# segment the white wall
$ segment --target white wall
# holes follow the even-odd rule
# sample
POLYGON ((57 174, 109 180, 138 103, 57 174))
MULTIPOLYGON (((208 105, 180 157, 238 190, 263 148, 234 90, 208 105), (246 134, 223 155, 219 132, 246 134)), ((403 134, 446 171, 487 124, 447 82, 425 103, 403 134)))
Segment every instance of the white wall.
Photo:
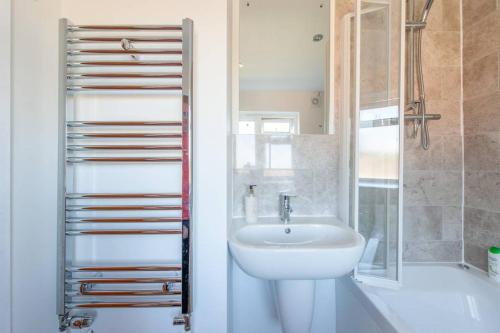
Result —
POLYGON ((74 1, 68 0, 15 0, 14 4, 13 125, 13 288, 13 333, 57 332, 56 303, 56 210, 57 130, 57 72, 58 18, 64 16, 76 23, 143 23, 147 24, 180 22, 183 17, 191 17, 195 23, 194 109, 195 145, 194 194, 195 199, 194 260, 194 299, 193 332, 227 332, 227 247, 226 243, 227 145, 227 26, 228 16, 226 0, 197 1, 151 0, 109 0, 105 2, 97 0, 74 1))
POLYGON ((10 85, 11 37, 11 23, 10 19, 11 5, 10 0, 0 0, 0 44, 2 47, 0 54, 0 264, 2 268, 0 271, 0 332, 10 332, 11 312, 11 244, 10 240, 11 232, 11 225, 10 206, 11 202, 10 183, 10 173, 11 109, 10 105, 11 93, 10 85))
POLYGON ((55 314, 56 230, 57 117, 57 34, 59 2, 55 0, 34 1, 26 0, 12 1, 13 11, 13 80, 12 84, 13 94, 12 107, 13 126, 12 185, 12 258, 13 310, 12 332, 19 333, 43 332, 57 332, 57 320, 55 314))

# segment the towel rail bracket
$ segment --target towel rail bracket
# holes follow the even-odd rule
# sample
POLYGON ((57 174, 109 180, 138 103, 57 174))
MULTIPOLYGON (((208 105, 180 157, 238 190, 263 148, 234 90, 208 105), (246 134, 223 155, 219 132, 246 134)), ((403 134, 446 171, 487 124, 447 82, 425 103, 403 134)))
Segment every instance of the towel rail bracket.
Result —
POLYGON ((175 317, 174 318, 173 325, 184 325, 185 331, 190 331, 191 329, 191 318, 190 314, 182 314, 175 317))

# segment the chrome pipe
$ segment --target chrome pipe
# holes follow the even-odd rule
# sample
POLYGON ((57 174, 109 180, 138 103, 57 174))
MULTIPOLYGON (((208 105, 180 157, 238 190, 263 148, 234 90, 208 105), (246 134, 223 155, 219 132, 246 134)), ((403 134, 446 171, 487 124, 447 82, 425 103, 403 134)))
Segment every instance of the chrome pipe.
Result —
POLYGON ((181 55, 183 50, 173 49, 73 49, 66 52, 69 56, 84 55, 103 55, 111 54, 113 55, 118 54, 131 55, 129 54, 138 55, 146 55, 150 54, 161 55, 181 55))
POLYGON ((78 91, 113 90, 155 90, 176 91, 181 91, 182 87, 178 86, 162 85, 69 85, 67 88, 68 91, 78 91))
POLYGON ((417 82, 419 93, 418 113, 421 117, 420 123, 421 131, 421 145, 424 150, 428 150, 430 146, 430 139, 428 125, 426 118, 426 106, 425 89, 423 69, 422 54, 422 30, 416 30, 416 48, 417 76, 417 82))
POLYGON ((173 307, 181 307, 181 302, 177 301, 168 301, 164 302, 95 302, 73 303, 67 303, 65 307, 69 309, 88 308, 150 308, 173 307))
POLYGON ((68 30, 72 32, 77 31, 97 31, 120 30, 135 30, 156 31, 181 31, 183 26, 177 25, 69 25, 68 30))
POLYGON ((141 122, 135 121, 67 121, 66 124, 70 127, 83 127, 106 126, 182 126, 182 122, 174 121, 145 121, 141 122))
POLYGON ((179 295, 182 293, 177 290, 170 291, 156 290, 85 290, 85 292, 77 291, 66 291, 66 296, 69 297, 87 296, 100 297, 127 296, 168 296, 179 295))
POLYGON ((174 205, 117 205, 103 206, 105 205, 97 206, 75 205, 66 205, 66 211, 178 211, 182 210, 182 206, 174 205))
POLYGON ((173 264, 168 265, 158 265, 136 266, 72 266, 66 267, 66 272, 121 272, 154 271, 181 271, 181 265, 173 264))
POLYGON ((190 19, 184 19, 182 25, 182 37, 183 41, 182 50, 183 73, 182 90, 182 114, 183 124, 182 129, 183 137, 182 141, 183 149, 182 180, 182 203, 183 207, 182 214, 182 277, 183 281, 182 286, 182 304, 181 315, 174 318, 174 324, 183 324, 186 331, 190 331, 190 315, 192 311, 192 280, 193 276, 192 269, 192 251, 193 247, 192 242, 191 229, 192 195, 192 189, 193 149, 192 145, 193 121, 193 47, 193 21, 190 19))
POLYGON ((426 27, 426 23, 418 21, 418 22, 409 21, 407 22, 406 23, 406 28, 409 29, 424 29, 426 27))
POLYGON ((421 130, 421 145, 424 150, 428 150, 430 146, 430 138, 428 124, 427 120, 438 120, 442 117, 438 115, 427 116, 424 77, 423 70, 422 47, 423 40, 422 39, 423 29, 425 28, 429 13, 434 0, 427 0, 424 6, 420 20, 415 22, 415 16, 413 10, 414 0, 409 0, 410 9, 409 13, 411 21, 407 22, 407 26, 410 30, 409 56, 409 65, 408 94, 407 111, 413 111, 414 114, 405 116, 405 120, 413 120, 413 131, 412 136, 416 137, 419 127, 421 130), (414 96, 414 84, 415 80, 414 71, 416 68, 416 79, 418 91, 418 100, 414 96))
POLYGON ((105 78, 116 79, 127 78, 140 79, 144 78, 157 79, 181 79, 183 74, 173 73, 72 73, 68 74, 67 78, 71 80, 84 79, 101 79, 105 78))
POLYGON ((108 37, 94 36, 96 37, 72 37, 67 39, 67 43, 72 44, 95 43, 104 43, 121 42, 124 40, 131 42, 138 43, 142 42, 155 43, 182 43, 182 38, 173 36, 126 36, 122 37, 118 36, 108 37))
POLYGON ((172 157, 136 157, 138 158, 130 157, 71 157, 67 158, 67 162, 76 164, 77 163, 84 163, 88 162, 97 163, 173 163, 182 162, 182 158, 172 157))
POLYGON ((421 17, 421 22, 426 23, 427 20, 434 0, 427 0, 424 6, 421 17))
POLYGON ((97 235, 174 235, 181 234, 181 229, 163 229, 165 230, 160 229, 140 230, 136 230, 67 230, 65 235, 69 236, 90 235, 90 236, 97 235))
POLYGON ((120 199, 141 198, 181 198, 181 194, 171 193, 66 193, 66 199, 120 199))
POLYGON ((171 62, 173 61, 155 61, 151 60, 149 61, 74 61, 67 64, 68 67, 89 67, 89 66, 93 67, 122 66, 149 66, 147 67, 156 66, 176 67, 180 67, 183 65, 182 62, 177 61, 171 62))
POLYGON ((182 138, 182 134, 178 133, 70 133, 66 135, 68 139, 78 139, 99 138, 182 138))
MULTIPOLYGON (((411 121, 418 120, 416 121, 420 121, 422 120, 422 116, 421 115, 409 114, 411 115, 406 115, 404 116, 405 120, 411 121)), ((431 120, 439 120, 443 117, 439 114, 425 114, 425 119, 426 121, 431 120)))
POLYGON ((79 278, 67 279, 64 283, 72 285, 79 284, 157 284, 176 283, 180 283, 183 281, 177 277, 149 277, 147 278, 79 278))
POLYGON ((178 223, 183 222, 181 218, 170 217, 148 218, 137 218, 132 218, 72 218, 66 219, 66 223, 178 223))
POLYGON ((59 329, 63 331, 67 329, 65 318, 67 314, 65 307, 65 287, 64 283, 65 275, 65 269, 67 261, 67 250, 65 233, 66 229, 65 217, 66 219, 65 194, 67 185, 65 160, 66 161, 66 128, 65 124, 67 117, 67 93, 67 83, 66 79, 67 73, 67 59, 66 54, 68 45, 64 42, 67 38, 69 21, 63 17, 59 21, 59 65, 58 70, 59 74, 58 83, 58 141, 57 146, 58 156, 57 179, 57 284, 56 288, 57 306, 57 314, 59 318, 59 329))
POLYGON ((89 290, 86 285, 82 285, 79 291, 67 291, 66 295, 71 297, 80 296, 93 296, 97 297, 108 296, 160 296, 175 295, 179 295, 181 292, 177 290, 169 290, 166 284, 164 284, 161 290, 89 290))
POLYGON ((104 150, 154 150, 169 151, 182 150, 182 146, 168 145, 70 145, 66 148, 70 151, 81 151, 104 150))

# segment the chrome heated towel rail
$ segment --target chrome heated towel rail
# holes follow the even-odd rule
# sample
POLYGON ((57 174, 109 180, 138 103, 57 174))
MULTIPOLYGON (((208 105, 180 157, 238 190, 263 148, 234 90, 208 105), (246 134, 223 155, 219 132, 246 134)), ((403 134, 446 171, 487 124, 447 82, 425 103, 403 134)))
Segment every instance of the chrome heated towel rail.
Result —
MULTIPOLYGON (((190 329, 191 300, 192 162, 192 97, 193 21, 184 18, 182 25, 74 25, 61 18, 60 23, 59 133, 58 206, 58 296, 57 309, 61 332, 71 328, 83 328, 92 326, 98 310, 108 308, 178 308, 179 312, 173 321, 173 325, 184 325, 186 331, 190 329), (143 262, 127 265, 123 263, 79 262, 74 255, 82 248, 75 248, 75 239, 88 238, 113 239, 113 245, 134 237, 164 237, 166 243, 178 237, 180 256, 176 262, 143 262), (77 185, 76 169, 91 166, 90 174, 97 175, 100 167, 106 167, 107 172, 146 165, 173 167, 172 175, 179 178, 179 191, 149 193, 140 189, 136 191, 81 191, 77 185), (179 110, 165 110, 169 115, 178 113, 180 119, 149 119, 156 117, 147 114, 148 110, 137 110, 137 119, 129 116, 120 119, 120 109, 111 105, 114 118, 82 116, 75 108, 87 108, 89 104, 77 104, 76 98, 86 95, 94 96, 105 95, 118 99, 130 96, 179 96, 179 110)), ((99 182, 105 175, 89 181, 99 182)), ((148 172, 146 166, 136 172, 148 172)))

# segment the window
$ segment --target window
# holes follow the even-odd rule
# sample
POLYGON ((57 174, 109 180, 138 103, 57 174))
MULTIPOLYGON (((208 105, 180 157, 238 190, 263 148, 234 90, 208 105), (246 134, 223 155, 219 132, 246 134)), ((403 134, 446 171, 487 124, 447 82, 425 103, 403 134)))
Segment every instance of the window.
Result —
POLYGON ((239 126, 239 134, 300 134, 299 129, 299 112, 258 112, 244 111, 240 113, 239 126))

